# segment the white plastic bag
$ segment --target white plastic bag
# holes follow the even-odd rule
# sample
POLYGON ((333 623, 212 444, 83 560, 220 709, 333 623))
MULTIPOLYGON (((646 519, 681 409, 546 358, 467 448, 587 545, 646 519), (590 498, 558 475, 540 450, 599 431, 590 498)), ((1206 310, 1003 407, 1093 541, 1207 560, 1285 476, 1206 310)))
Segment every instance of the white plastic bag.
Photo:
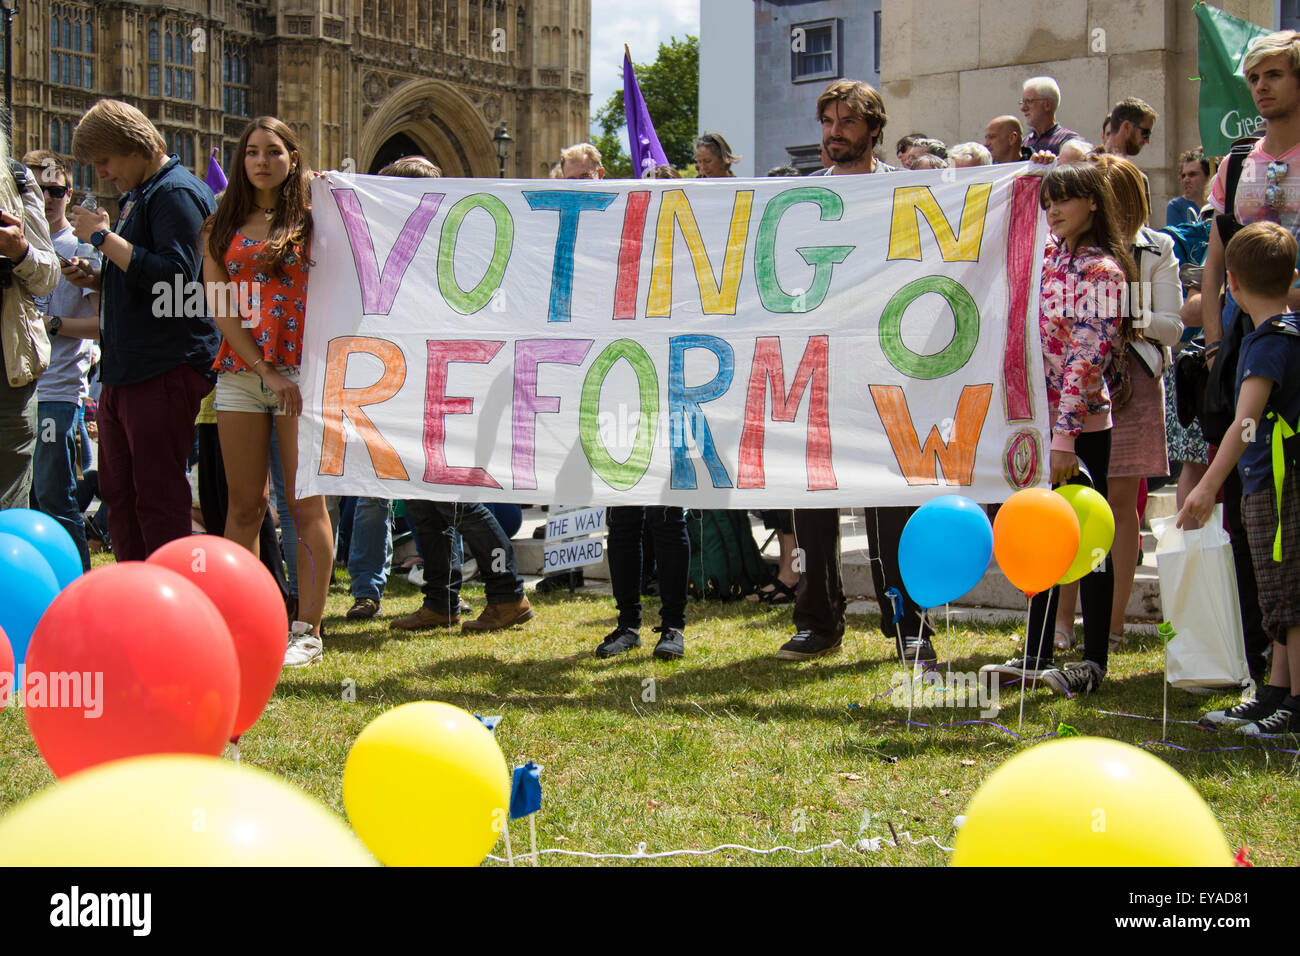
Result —
POLYGON ((1249 680, 1231 540, 1222 523, 1222 506, 1217 505, 1206 527, 1192 531, 1176 528, 1176 517, 1152 519, 1151 526, 1158 542, 1156 551, 1164 619, 1171 623, 1177 635, 1167 646, 1167 677, 1170 684, 1180 688, 1192 686, 1242 686, 1249 680))

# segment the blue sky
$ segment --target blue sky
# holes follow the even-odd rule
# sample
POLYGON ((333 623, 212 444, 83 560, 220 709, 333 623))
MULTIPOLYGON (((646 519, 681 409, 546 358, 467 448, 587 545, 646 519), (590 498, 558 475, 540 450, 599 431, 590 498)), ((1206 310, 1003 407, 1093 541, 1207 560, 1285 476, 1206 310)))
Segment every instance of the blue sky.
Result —
POLYGON ((628 44, 633 62, 648 62, 655 58, 659 44, 674 36, 699 35, 699 0, 592 0, 590 88, 592 117, 615 90, 621 89, 620 73, 624 44, 628 44))

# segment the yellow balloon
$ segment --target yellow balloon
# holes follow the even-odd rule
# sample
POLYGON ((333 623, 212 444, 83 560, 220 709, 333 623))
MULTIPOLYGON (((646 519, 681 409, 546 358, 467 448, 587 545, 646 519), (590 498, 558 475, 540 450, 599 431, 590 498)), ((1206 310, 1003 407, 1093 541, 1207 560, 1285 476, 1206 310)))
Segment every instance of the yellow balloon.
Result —
POLYGON ((1110 867, 1231 866, 1233 854, 1213 813, 1189 782, 1164 762, 1142 750, 1117 741, 1091 737, 1072 737, 1043 742, 1007 761, 986 780, 973 797, 957 835, 952 862, 954 866, 1105 866, 1110 867))
POLYGON ((394 866, 471 866, 480 864, 495 844, 506 821, 509 801, 509 773, 503 756, 491 732, 468 712, 444 702, 415 702, 399 706, 375 719, 363 730, 351 748, 344 768, 343 795, 348 816, 357 834, 383 863, 394 866))
POLYGON ((291 785, 265 772, 212 757, 188 755, 152 755, 111 762, 77 773, 28 799, 0 819, 0 866, 152 866, 374 866, 375 861, 337 815, 291 785))
POLYGON ((1092 488, 1082 485, 1065 485, 1055 489, 1055 493, 1065 498, 1077 517, 1080 528, 1080 540, 1075 559, 1059 583, 1068 584, 1079 580, 1101 564, 1113 545, 1115 533, 1115 525, 1113 513, 1106 498, 1092 488))

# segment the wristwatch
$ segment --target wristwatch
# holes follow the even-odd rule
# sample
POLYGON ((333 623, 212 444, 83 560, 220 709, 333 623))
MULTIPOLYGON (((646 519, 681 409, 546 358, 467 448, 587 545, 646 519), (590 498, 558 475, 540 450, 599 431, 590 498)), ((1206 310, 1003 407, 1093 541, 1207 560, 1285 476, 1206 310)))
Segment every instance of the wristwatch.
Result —
POLYGON ((110 233, 110 230, 100 230, 93 232, 90 238, 90 243, 94 248, 99 248, 106 238, 110 233))
POLYGON ((52 316, 49 323, 48 331, 51 336, 56 336, 58 335, 62 325, 62 318, 57 316, 52 316))

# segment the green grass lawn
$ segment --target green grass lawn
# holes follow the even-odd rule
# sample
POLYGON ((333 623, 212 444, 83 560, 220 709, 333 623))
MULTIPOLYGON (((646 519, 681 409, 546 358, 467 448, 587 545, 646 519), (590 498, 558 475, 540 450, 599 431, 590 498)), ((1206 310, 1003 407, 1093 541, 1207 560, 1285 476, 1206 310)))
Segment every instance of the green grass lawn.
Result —
MULTIPOLYGON (((853 845, 866 812, 871 815, 864 836, 886 838, 878 852, 829 851, 761 857, 738 852, 668 863, 943 865, 949 856, 931 843, 893 845, 888 827, 952 846, 955 818, 996 766, 1028 745, 988 725, 910 729, 888 693, 899 668, 874 616, 852 616, 841 655, 800 663, 778 662, 774 652, 791 633, 789 608, 763 609, 747 602, 689 604, 686 660, 667 664, 649 657, 655 635, 645 628, 641 650, 612 661, 597 660, 591 651, 616 622, 611 598, 580 594, 537 597, 534 621, 506 632, 475 636, 440 631, 412 637, 388 629, 388 620, 417 608, 421 595, 400 576, 392 582, 379 619, 348 623, 346 577, 341 571, 330 596, 324 661, 285 674, 265 713, 240 742, 243 761, 285 777, 342 815, 341 776, 349 745, 366 724, 395 704, 420 700, 446 701, 478 714, 502 714, 496 737, 512 767, 530 758, 543 765, 544 807, 537 820, 539 846, 627 854, 644 842, 648 852, 724 845, 809 847, 841 839, 853 845), (343 699, 348 680, 355 683, 355 703, 343 699)), ((1246 844, 1258 865, 1300 864, 1300 803, 1291 756, 1263 751, 1204 754, 1152 750, 1187 777, 1213 808, 1234 850, 1246 844)), ((1062 721, 1083 732, 1138 744, 1161 737, 1160 723, 1099 715, 1094 708, 1161 716, 1161 667, 1158 643, 1151 637, 1114 655, 1102 693, 1078 700, 1059 698, 1041 688, 1024 705, 1025 735, 1051 733, 1062 721)), ((29 735, 20 709, 0 711, 0 811, 54 782, 29 735)), ((951 659, 960 671, 1007 658, 1014 649, 1016 623, 954 628, 951 659)), ((1168 740, 1188 748, 1232 746, 1242 739, 1174 724, 1168 740)), ((1189 720, 1234 698, 1198 698, 1170 690, 1170 718, 1189 720)), ((979 718, 976 709, 918 709, 915 719, 931 723, 979 718)), ((997 722, 1015 730, 1021 695, 1007 687, 997 722)), ((516 853, 527 849, 527 826, 513 832, 516 853)), ((471 584, 464 595, 479 610, 482 588, 471 584)), ((657 623, 657 601, 649 599, 647 624, 657 623)), ((543 865, 579 862, 566 857, 546 856, 543 865)))

